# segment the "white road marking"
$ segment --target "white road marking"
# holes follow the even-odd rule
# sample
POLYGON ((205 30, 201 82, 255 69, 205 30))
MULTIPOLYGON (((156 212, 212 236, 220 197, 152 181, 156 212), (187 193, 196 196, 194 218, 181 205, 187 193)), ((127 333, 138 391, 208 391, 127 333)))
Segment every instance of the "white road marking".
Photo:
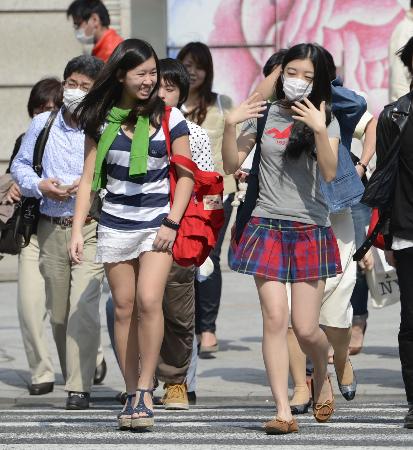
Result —
MULTIPOLYGON (((41 422, 37 421, 31 422, 24 421, 17 422, 0 422, 0 429, 5 428, 22 427, 26 428, 51 427, 87 428, 104 427, 117 428, 116 421, 107 422, 109 421, 99 421, 87 422, 80 424, 77 422, 62 421, 56 422, 41 422)), ((224 427, 261 427, 264 423, 256 421, 247 422, 245 421, 233 421, 205 422, 175 422, 167 421, 171 423, 162 423, 162 427, 190 428, 205 427, 203 428, 224 427)), ((349 423, 331 422, 321 425, 315 422, 311 423, 304 423, 300 420, 299 425, 307 427, 319 427, 337 429, 343 428, 354 429, 384 428, 389 429, 402 427, 398 424, 370 423, 349 423)))

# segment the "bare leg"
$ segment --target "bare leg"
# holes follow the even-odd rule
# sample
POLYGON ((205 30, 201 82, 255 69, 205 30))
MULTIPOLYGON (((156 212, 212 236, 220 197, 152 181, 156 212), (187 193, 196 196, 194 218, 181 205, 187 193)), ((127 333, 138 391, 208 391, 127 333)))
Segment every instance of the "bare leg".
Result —
POLYGON ((272 392, 277 409, 277 415, 280 419, 291 421, 292 417, 288 399, 288 358, 287 335, 289 311, 285 284, 275 281, 269 281, 255 276, 255 280, 260 300, 263 319, 263 339, 262 346, 263 356, 267 374, 271 387, 272 392))
MULTIPOLYGON (((162 307, 163 298, 168 275, 172 265, 172 257, 170 254, 161 252, 145 252, 140 256, 139 263, 140 267, 137 288, 137 298, 139 306, 139 351, 141 362, 141 370, 138 384, 138 388, 149 389, 153 387, 153 378, 158 362, 164 331, 164 323, 162 307)), ((150 395, 146 393, 144 398, 145 403, 148 407, 152 407, 152 400, 150 395)))
POLYGON ((345 328, 347 329, 326 326, 323 327, 328 339, 334 350, 334 364, 339 381, 341 384, 348 385, 353 382, 353 371, 350 364, 347 364, 348 358, 348 348, 351 337, 351 328, 345 328))
POLYGON ((114 328, 115 344, 120 368, 124 378, 127 392, 130 394, 134 394, 136 390, 139 368, 138 324, 138 317, 136 300, 136 280, 138 276, 139 266, 137 261, 129 261, 125 262, 105 264, 105 268, 107 277, 113 297, 115 318, 114 328))
POLYGON ((291 289, 291 315, 293 328, 301 348, 312 360, 314 367, 313 381, 314 385, 314 401, 320 403, 331 399, 331 391, 328 383, 324 383, 327 373, 329 343, 325 334, 319 327, 319 318, 321 303, 325 285, 325 281, 319 280, 318 281, 293 283, 291 289))
POLYGON ((294 394, 290 401, 290 406, 307 404, 310 398, 310 394, 306 382, 306 356, 302 351, 294 332, 292 328, 289 328, 287 336, 289 356, 289 368, 291 376, 293 380, 294 388, 294 394))

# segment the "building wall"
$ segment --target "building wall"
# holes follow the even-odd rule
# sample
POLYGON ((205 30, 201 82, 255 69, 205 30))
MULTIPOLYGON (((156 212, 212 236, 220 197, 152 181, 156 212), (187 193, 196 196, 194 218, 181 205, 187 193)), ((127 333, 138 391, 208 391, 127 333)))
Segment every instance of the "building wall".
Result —
MULTIPOLYGON (((0 41, 1 68, 0 73, 0 122, 2 126, 2 137, 0 141, 0 174, 5 172, 16 138, 28 128, 29 120, 26 106, 31 87, 40 79, 49 76, 62 77, 64 68, 69 59, 82 53, 82 47, 75 38, 71 21, 67 20, 65 12, 71 0, 0 0, 0 28, 2 37, 0 41)), ((112 26, 118 30, 122 36, 129 37, 131 30, 130 0, 104 0, 111 14, 112 26)), ((17 256, 6 255, 0 262, 0 281, 7 281, 17 279, 17 256)))
POLYGON ((388 46, 392 31, 404 17, 410 2, 405 0, 198 0, 168 0, 168 46, 172 55, 189 41, 201 41, 209 45, 212 51, 215 71, 214 87, 217 91, 231 96, 237 103, 246 98, 253 88, 262 78, 262 68, 269 56, 277 49, 304 42, 316 42, 326 47, 334 56, 337 66, 342 68, 346 85, 355 90, 363 92, 368 96, 370 109, 377 115, 388 101, 388 46))
MULTIPOLYGON (((0 121, 3 125, 2 136, 0 143, 0 173, 4 172, 16 138, 28 128, 29 120, 26 107, 30 89, 38 80, 47 76, 55 76, 61 79, 64 68, 69 59, 82 53, 84 49, 75 38, 71 20, 66 19, 66 9, 72 0, 0 0, 0 28, 2 32, 2 38, 0 42, 0 54, 2 58, 2 67, 0 73, 0 121)), ((112 25, 125 37, 130 36, 130 0, 107 0, 105 3, 111 14, 112 25)))
POLYGON ((166 55, 167 29, 167 0, 131 0, 130 15, 131 13, 131 37, 144 39, 150 43, 154 48, 159 58, 164 58, 166 55))

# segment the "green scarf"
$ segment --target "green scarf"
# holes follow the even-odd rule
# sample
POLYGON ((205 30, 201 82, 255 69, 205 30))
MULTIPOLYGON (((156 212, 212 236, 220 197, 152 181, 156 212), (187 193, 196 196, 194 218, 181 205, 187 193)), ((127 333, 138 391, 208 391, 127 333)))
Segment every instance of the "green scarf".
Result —
MULTIPOLYGON (((98 143, 94 176, 91 190, 96 191, 106 186, 107 178, 104 162, 109 149, 116 137, 122 124, 127 118, 131 110, 113 107, 110 111, 107 117, 108 124, 102 134, 98 143)), ((149 117, 138 116, 131 146, 129 168, 129 177, 135 177, 147 174, 147 165, 149 141, 149 117)))

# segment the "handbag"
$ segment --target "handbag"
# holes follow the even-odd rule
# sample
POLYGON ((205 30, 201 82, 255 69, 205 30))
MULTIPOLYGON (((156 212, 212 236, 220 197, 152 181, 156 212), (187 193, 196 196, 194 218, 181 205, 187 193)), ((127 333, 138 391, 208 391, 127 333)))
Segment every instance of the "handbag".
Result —
POLYGON ((186 210, 180 222, 180 226, 172 250, 173 258, 177 264, 185 267, 190 265, 201 266, 206 260, 217 241, 219 232, 224 223, 223 196, 223 177, 217 172, 208 172, 200 170, 192 160, 182 155, 172 155, 169 128, 170 107, 166 107, 162 123, 170 165, 169 173, 170 179, 170 198, 172 206, 178 177, 176 170, 177 165, 184 167, 192 173, 194 178, 194 188, 186 210))
POLYGON ((13 183, 12 176, 8 173, 0 176, 0 253, 10 254, 14 255, 19 253, 20 247, 14 238, 14 230, 15 216, 14 216, 17 204, 9 204, 5 202, 6 197, 9 190, 13 183))
MULTIPOLYGON (((377 208, 373 208, 370 220, 368 231, 368 236, 371 236, 379 220, 379 211, 377 208)), ((380 232, 378 232, 372 244, 375 247, 379 249, 384 250, 385 248, 385 240, 384 235, 380 232)))
MULTIPOLYGON (((0 241, 0 248, 2 253, 15 254, 19 253, 20 249, 29 246, 31 235, 36 233, 37 224, 40 216, 40 199, 22 196, 21 200, 16 205, 15 210, 8 227, 4 234, 2 233, 0 241), (3 245, 1 242, 3 239, 3 245)), ((33 153, 33 159, 32 166, 37 175, 41 178, 42 170, 42 160, 46 143, 50 132, 51 127, 59 111, 52 111, 47 120, 36 141, 33 153)))
POLYGON ((382 308, 398 302, 400 299, 400 293, 397 276, 395 268, 389 265, 386 261, 384 251, 373 247, 371 251, 372 251, 374 259, 374 266, 372 270, 366 272, 366 279, 370 293, 373 307, 378 308, 382 308))

